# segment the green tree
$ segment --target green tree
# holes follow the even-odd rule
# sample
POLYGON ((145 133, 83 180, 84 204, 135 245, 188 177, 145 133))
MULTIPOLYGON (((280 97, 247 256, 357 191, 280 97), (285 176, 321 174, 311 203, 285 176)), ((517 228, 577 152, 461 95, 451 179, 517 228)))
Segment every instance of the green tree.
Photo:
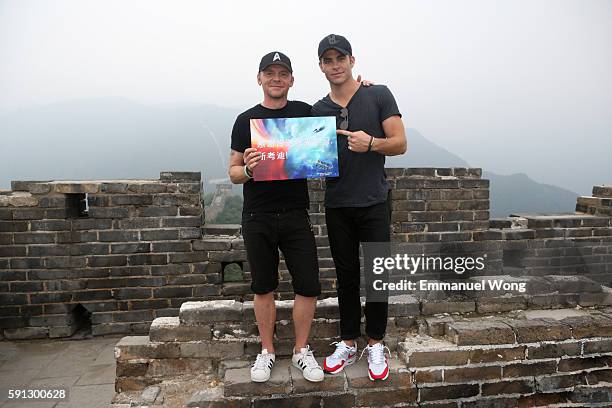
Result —
POLYGON ((223 211, 210 223, 217 224, 240 224, 243 205, 243 200, 242 196, 236 195, 232 195, 226 200, 225 205, 223 211))

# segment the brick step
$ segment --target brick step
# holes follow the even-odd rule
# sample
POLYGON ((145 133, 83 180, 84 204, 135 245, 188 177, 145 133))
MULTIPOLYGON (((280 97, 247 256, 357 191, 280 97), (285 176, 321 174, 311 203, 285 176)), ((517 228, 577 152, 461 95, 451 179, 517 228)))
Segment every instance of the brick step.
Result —
MULTIPOLYGON (((343 407, 364 406, 380 406, 384 400, 386 404, 415 401, 418 391, 413 387, 411 373, 405 369, 405 364, 396 358, 389 358, 390 374, 388 380, 374 382, 369 380, 367 372, 367 356, 364 354, 363 358, 336 375, 326 374, 323 382, 313 383, 305 380, 300 370, 292 366, 291 359, 277 359, 270 380, 265 383, 253 383, 250 378, 250 366, 225 370, 223 381, 223 397, 228 398, 244 398, 251 401, 260 400, 266 400, 271 404, 279 403, 280 399, 269 399, 272 394, 286 394, 282 399, 288 399, 281 406, 289 406, 299 401, 301 405, 307 401, 323 400, 327 404, 343 407), (325 393, 325 397, 321 396, 320 393, 325 393)), ((321 365, 324 357, 320 355, 317 359, 321 365)))
POLYGON ((513 314, 473 318, 434 317, 425 319, 427 333, 431 336, 448 341, 459 346, 508 345, 549 341, 565 341, 596 337, 612 337, 612 313, 596 311, 589 313, 572 309, 557 309, 555 310, 532 310, 525 312, 521 315, 513 314))

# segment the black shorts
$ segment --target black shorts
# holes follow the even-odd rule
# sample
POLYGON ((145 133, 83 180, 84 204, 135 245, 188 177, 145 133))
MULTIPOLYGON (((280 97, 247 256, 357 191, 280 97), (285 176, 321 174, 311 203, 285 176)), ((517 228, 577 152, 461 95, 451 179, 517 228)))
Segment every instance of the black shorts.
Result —
POLYGON ((276 290, 278 283, 279 248, 282 252, 291 277, 294 293, 302 296, 315 297, 321 293, 316 245, 307 209, 296 209, 278 213, 243 213, 242 222, 242 233, 252 276, 251 289, 256 294, 266 294, 276 290))

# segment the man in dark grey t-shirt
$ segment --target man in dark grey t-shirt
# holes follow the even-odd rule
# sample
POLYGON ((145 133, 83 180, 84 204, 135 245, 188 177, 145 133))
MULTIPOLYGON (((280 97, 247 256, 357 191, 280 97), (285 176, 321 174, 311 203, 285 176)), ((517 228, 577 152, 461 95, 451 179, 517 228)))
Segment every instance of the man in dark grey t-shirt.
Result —
MULTIPOLYGON (((388 186, 384 169, 385 156, 405 154, 407 144, 404 127, 395 99, 387 87, 382 85, 364 87, 353 78, 352 71, 355 61, 350 43, 343 36, 331 34, 322 40, 318 47, 319 65, 330 84, 331 92, 313 106, 312 113, 316 116, 336 116, 338 129, 339 178, 327 178, 325 199, 327 231, 338 280, 337 288, 341 322, 340 327, 342 341, 337 343, 335 352, 325 359, 323 368, 328 373, 338 373, 356 360, 357 348, 354 340, 360 336, 361 307, 360 302, 360 271, 359 248, 360 242, 390 242, 390 210, 388 200, 388 186)), ((386 330, 388 303, 365 301, 366 333, 368 337, 368 375, 371 380, 384 380, 388 377, 389 369, 382 342, 386 330)))

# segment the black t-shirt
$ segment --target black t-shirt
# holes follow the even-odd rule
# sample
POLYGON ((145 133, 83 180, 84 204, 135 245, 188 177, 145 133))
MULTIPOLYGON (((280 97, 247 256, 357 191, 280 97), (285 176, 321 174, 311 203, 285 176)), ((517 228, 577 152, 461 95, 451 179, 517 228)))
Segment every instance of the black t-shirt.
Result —
MULTIPOLYGON (((243 185, 243 195, 244 199, 243 212, 273 212, 288 209, 309 208, 308 188, 306 179, 267 181, 255 182, 252 178, 243 185)), ((311 117, 311 105, 300 101, 288 101, 284 108, 278 109, 270 109, 259 104, 240 114, 234 124, 231 139, 231 149, 243 153, 245 149, 251 147, 250 119, 311 117)))
MULTIPOLYGON (((338 151, 339 177, 326 179, 325 205, 330 208, 351 207, 364 207, 373 205, 386 201, 388 192, 388 185, 384 168, 385 155, 375 152, 358 153, 348 150, 348 137, 338 134, 337 139, 338 151)), ((381 123, 388 118, 395 115, 401 116, 395 100, 389 89, 383 85, 373 85, 368 87, 360 86, 347 105, 348 113, 348 131, 362 131, 380 139, 385 137, 381 123)), ((338 128, 343 119, 340 116, 342 107, 337 105, 328 95, 313 105, 312 112, 313 116, 336 116, 338 128)))

